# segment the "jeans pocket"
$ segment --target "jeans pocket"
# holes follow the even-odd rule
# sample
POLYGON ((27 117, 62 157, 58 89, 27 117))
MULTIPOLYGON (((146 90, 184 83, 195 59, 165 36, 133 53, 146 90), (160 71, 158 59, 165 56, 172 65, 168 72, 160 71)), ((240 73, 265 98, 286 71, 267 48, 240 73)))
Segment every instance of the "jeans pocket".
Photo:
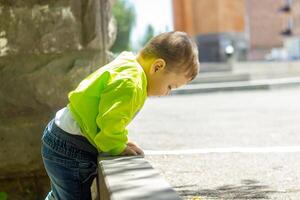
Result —
POLYGON ((74 159, 69 158, 56 152, 52 150, 45 144, 43 144, 42 147, 42 158, 45 160, 47 160, 57 164, 63 166, 67 168, 77 168, 78 166, 78 162, 74 159))
POLYGON ((79 175, 81 183, 92 182, 94 178, 97 174, 97 164, 95 162, 91 161, 83 161, 79 162, 79 175))

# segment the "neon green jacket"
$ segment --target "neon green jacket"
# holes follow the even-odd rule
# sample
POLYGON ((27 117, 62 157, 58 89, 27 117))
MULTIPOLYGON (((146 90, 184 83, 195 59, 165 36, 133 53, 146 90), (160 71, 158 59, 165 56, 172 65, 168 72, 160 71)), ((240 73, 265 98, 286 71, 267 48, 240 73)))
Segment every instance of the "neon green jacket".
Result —
POLYGON ((92 144, 101 152, 107 152, 111 155, 119 155, 125 148, 128 140, 127 136, 128 132, 126 127, 143 105, 147 97, 147 79, 143 69, 136 60, 135 56, 130 52, 122 52, 115 60, 100 68, 81 81, 77 88, 68 94, 69 102, 67 106, 75 120, 79 124, 81 131, 92 144))

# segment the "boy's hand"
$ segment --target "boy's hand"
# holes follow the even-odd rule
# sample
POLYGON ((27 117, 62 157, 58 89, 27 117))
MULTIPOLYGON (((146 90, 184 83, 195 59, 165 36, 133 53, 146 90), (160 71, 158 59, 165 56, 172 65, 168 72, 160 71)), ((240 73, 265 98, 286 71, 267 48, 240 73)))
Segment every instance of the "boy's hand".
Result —
POLYGON ((127 146, 129 146, 135 150, 135 153, 136 151, 138 155, 144 156, 144 152, 140 146, 136 143, 132 141, 129 141, 127 144, 127 146))
POLYGON ((123 156, 129 156, 133 155, 135 156, 139 155, 144 156, 144 152, 143 151, 136 143, 129 141, 127 144, 126 148, 125 149, 121 154, 123 156))

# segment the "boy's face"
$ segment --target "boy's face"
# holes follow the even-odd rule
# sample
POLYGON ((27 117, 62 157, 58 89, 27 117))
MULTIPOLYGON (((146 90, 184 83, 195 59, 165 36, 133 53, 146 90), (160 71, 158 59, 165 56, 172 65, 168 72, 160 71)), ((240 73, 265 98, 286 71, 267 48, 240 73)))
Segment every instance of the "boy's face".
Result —
POLYGON ((148 73, 148 84, 147 88, 148 96, 165 96, 170 94, 171 90, 187 84, 189 81, 188 77, 187 79, 184 73, 180 74, 175 73, 166 71, 166 68, 164 62, 157 62, 152 65, 150 69, 150 73, 148 73))

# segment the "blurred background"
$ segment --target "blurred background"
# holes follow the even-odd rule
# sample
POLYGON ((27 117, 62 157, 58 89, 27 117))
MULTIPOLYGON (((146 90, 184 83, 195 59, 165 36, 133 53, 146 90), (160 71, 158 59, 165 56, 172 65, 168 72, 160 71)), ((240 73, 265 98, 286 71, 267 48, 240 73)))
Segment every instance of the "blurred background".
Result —
MULTIPOLYGON (((44 128, 57 111, 66 105, 68 92, 76 87, 81 80, 100 67, 107 63, 123 51, 131 51, 135 53, 154 36, 160 33, 173 30, 187 32, 197 43, 201 65, 200 73, 193 82, 174 91, 172 96, 159 99, 153 98, 145 106, 145 110, 130 128, 133 137, 146 149, 182 149, 245 146, 299 146, 300 138, 297 134, 300 130, 299 124, 300 48, 300 0, 97 0, 62 0, 58 1, 22 0, 0 0, 0 199, 43 199, 49 190, 49 181, 42 164, 40 153, 40 139, 44 128), (170 135, 179 140, 169 141, 170 135), (155 122, 170 122, 163 125, 155 122)), ((223 169, 215 164, 214 177, 209 169, 219 158, 209 157, 192 157, 194 163, 208 163, 212 165, 190 168, 189 162, 182 162, 182 155, 171 157, 166 156, 149 158, 185 200, 200 196, 218 199, 249 199, 253 198, 270 199, 273 193, 276 199, 300 199, 300 193, 293 192, 293 196, 280 192, 282 188, 272 185, 275 182, 283 182, 285 186, 299 186, 298 160, 291 166, 281 163, 282 159, 299 160, 299 153, 280 158, 266 157, 245 156, 233 158, 229 156, 218 161, 227 163, 223 169), (246 176, 250 167, 258 177, 249 177, 233 180, 226 177, 246 176), (265 167, 264 171, 256 165, 247 167, 245 163, 258 163, 265 167), (235 172, 230 171, 233 167, 228 163, 237 163, 241 162, 235 172), (181 161, 186 170, 170 165, 181 161), (267 181, 265 170, 277 179, 267 181), (215 182, 222 174, 224 170, 229 175, 215 182), (202 178, 198 182, 192 178, 199 173, 202 178), (284 182, 282 177, 289 177, 289 182, 284 182), (277 163, 269 167, 267 163, 277 163), (237 186, 228 188, 231 183, 237 186), (290 173, 284 174, 289 167, 290 173), (272 174, 274 168, 277 174, 272 174)))
MULTIPOLYGON (((181 0, 167 0, 159 2, 155 0, 153 2, 130 0, 120 2, 114 1, 113 13, 118 22, 117 26, 122 28, 117 29, 118 33, 117 40, 125 33, 125 27, 129 40, 128 50, 132 50, 137 51, 151 36, 156 35, 162 32, 175 30, 184 31, 196 38, 200 50, 200 58, 201 62, 224 62, 228 58, 226 54, 226 48, 232 45, 234 52, 235 60, 240 61, 275 60, 280 61, 300 59, 299 40, 300 24, 299 20, 300 12, 300 8, 299 1, 295 0, 262 1, 254 0, 221 1, 181 0), (122 7, 130 14, 122 17, 120 7, 122 7)), ((117 52, 117 42, 112 49, 113 52, 117 52)))

